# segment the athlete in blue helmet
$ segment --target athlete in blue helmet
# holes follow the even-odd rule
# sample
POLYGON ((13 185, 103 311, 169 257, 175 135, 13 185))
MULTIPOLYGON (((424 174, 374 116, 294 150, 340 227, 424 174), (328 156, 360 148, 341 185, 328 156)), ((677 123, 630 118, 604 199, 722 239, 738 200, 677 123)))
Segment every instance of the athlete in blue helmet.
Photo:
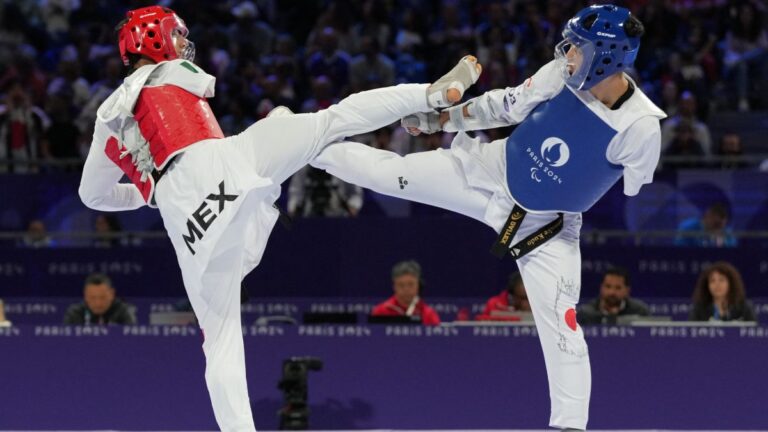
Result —
POLYGON ((458 132, 449 150, 438 150, 402 156, 351 142, 341 142, 325 148, 312 164, 344 180, 385 194, 449 209, 484 222, 500 233, 491 251, 499 257, 510 255, 516 260, 524 280, 544 354, 549 383, 551 403, 550 426, 567 430, 584 430, 587 425, 591 378, 587 347, 575 314, 581 283, 579 233, 582 222, 581 213, 591 208, 622 176, 625 195, 636 195, 643 184, 650 183, 661 152, 659 119, 666 117, 624 72, 633 66, 644 26, 626 9, 610 5, 586 7, 567 23, 553 60, 519 86, 495 90, 442 112, 419 113, 402 120, 411 133, 458 132), (510 137, 483 144, 463 132, 518 124, 510 137))

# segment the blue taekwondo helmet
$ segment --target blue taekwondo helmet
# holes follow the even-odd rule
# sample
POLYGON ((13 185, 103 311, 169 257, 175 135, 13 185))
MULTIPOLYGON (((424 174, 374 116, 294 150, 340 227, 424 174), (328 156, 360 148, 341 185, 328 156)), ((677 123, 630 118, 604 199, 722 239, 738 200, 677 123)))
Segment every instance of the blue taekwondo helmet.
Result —
POLYGON ((625 31, 625 26, 631 14, 628 9, 611 5, 594 5, 583 9, 567 22, 562 34, 564 39, 555 47, 555 58, 562 62, 562 67, 566 84, 576 90, 587 90, 614 73, 628 69, 632 66, 636 58, 640 44, 639 36, 629 37, 625 31), (571 73, 568 69, 567 53, 573 45, 582 58, 580 66, 571 73))

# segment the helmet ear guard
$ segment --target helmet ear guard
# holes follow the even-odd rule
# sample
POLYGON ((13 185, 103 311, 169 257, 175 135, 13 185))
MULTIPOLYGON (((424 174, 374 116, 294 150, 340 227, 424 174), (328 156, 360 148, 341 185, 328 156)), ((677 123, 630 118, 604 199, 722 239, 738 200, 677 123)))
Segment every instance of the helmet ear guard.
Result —
POLYGON ((563 63, 564 78, 568 86, 577 90, 587 90, 612 74, 631 68, 636 58, 640 44, 639 36, 642 32, 642 25, 628 33, 625 26, 634 19, 628 9, 610 5, 594 5, 581 10, 567 23, 563 31, 563 40, 555 47, 555 57, 563 63), (572 71, 568 71, 568 63, 565 49, 571 45, 577 46, 581 55, 581 64, 572 71))

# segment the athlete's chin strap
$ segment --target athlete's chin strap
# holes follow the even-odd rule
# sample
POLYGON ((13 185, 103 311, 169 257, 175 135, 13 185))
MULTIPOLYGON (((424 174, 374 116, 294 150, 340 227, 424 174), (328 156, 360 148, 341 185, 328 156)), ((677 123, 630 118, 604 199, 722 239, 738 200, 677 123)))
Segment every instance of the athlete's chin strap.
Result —
POLYGON ((558 234, 562 229, 564 221, 563 213, 558 213, 558 217, 540 229, 536 231, 514 245, 511 243, 524 219, 528 212, 515 203, 511 212, 496 241, 492 246, 491 253, 501 260, 508 252, 516 260, 529 253, 558 234))

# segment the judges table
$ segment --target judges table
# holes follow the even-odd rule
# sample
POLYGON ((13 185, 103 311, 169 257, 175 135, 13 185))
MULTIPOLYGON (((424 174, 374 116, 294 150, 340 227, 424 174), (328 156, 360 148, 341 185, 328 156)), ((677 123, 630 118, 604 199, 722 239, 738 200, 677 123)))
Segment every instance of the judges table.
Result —
MULTIPOLYGON (((277 388, 284 359, 294 356, 313 356, 323 360, 323 370, 309 373, 310 424, 312 429, 544 429, 548 422, 549 406, 544 362, 535 329, 529 326, 450 326, 430 327, 399 325, 244 326, 250 395, 257 428, 275 430, 283 396, 277 388)), ((201 346, 202 336, 198 328, 178 326, 79 327, 54 325, 22 325, 0 329, 0 430, 75 430, 98 429, 145 430, 216 430, 203 378, 205 365, 201 346)), ((768 429, 768 327, 692 326, 671 323, 661 326, 585 327, 590 349, 593 380, 590 425, 592 429, 768 429)))

